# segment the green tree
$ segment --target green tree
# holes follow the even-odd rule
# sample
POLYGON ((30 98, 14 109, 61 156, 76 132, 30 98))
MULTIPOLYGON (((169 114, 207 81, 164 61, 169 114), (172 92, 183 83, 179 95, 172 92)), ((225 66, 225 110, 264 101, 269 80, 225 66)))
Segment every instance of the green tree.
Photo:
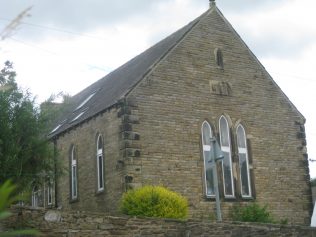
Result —
POLYGON ((49 135, 52 130, 61 119, 64 114, 70 111, 71 100, 71 96, 67 93, 63 92, 59 92, 57 95, 53 94, 45 101, 40 105, 41 115, 42 120, 45 125, 46 128, 45 133, 49 135), (57 101, 62 101, 60 102, 55 102, 57 101))
POLYGON ((15 80, 16 73, 11 62, 7 61, 0 73, 0 184, 10 179, 20 187, 26 187, 39 178, 41 174, 49 175, 54 173, 54 163, 52 158, 53 154, 50 144, 45 135, 45 123, 40 113, 39 109, 35 104, 34 99, 28 91, 24 91, 19 88, 15 80))
MULTIPOLYGON (((12 214, 9 210, 10 205, 15 202, 19 200, 23 200, 23 197, 15 194, 16 189, 17 187, 9 180, 8 180, 1 185, 0 186, 0 224, 4 220, 10 217, 12 214)), ((24 236, 30 236, 37 235, 40 233, 39 232, 33 229, 21 229, 9 230, 5 231, 1 229, 4 227, 0 225, 0 233, 0 237, 19 236, 23 235, 24 236)))

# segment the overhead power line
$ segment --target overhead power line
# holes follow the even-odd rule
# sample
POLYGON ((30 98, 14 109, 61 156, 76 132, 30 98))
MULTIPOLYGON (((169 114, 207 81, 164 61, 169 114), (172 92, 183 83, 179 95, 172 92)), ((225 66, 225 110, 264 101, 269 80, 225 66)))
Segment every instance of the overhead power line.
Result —
POLYGON ((74 58, 65 56, 66 55, 61 55, 57 53, 38 46, 12 37, 8 38, 18 43, 35 49, 51 55, 55 56, 64 60, 69 61, 69 60, 73 61, 75 60, 77 64, 78 63, 84 65, 91 69, 95 69, 106 72, 113 70, 112 68, 108 67, 93 65, 87 62, 79 60, 76 60, 74 58))
MULTIPOLYGON (((42 25, 32 23, 24 22, 21 21, 20 24, 21 24, 37 28, 44 30, 48 30, 53 31, 64 33, 78 36, 83 37, 99 40, 103 41, 107 40, 107 39, 94 36, 77 32, 72 31, 65 29, 58 28, 42 25)), ((11 20, 6 18, 0 17, 0 20, 6 21, 10 21, 11 20)))

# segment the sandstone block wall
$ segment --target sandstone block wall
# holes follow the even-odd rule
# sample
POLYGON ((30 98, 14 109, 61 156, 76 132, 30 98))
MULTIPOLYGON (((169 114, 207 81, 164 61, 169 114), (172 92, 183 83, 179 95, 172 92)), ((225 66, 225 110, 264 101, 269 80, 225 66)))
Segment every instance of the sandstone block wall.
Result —
POLYGON ((22 210, 17 209, 9 221, 5 223, 6 229, 21 227, 32 227, 41 231, 42 236, 53 237, 94 237, 98 236, 121 237, 144 237, 148 236, 167 237, 230 237, 251 236, 274 237, 310 237, 315 236, 316 232, 315 228, 287 225, 251 224, 249 223, 234 223, 228 222, 218 223, 211 221, 192 220, 180 221, 169 219, 140 218, 130 217, 116 217, 103 215, 99 213, 79 212, 62 212, 54 210, 47 211, 43 210, 22 209, 22 210))
MULTIPOLYGON (((58 186, 59 190, 58 203, 65 210, 75 210, 98 211, 108 213, 117 213, 121 195, 125 190, 148 184, 163 185, 189 198, 190 218, 215 219, 215 200, 206 198, 204 188, 203 160, 201 142, 201 125, 206 119, 212 126, 214 133, 218 137, 220 116, 224 115, 228 120, 233 138, 239 122, 245 127, 252 160, 251 166, 253 189, 252 199, 243 199, 237 196, 232 199, 225 199, 221 188, 223 216, 224 220, 230 220, 230 208, 237 203, 255 201, 262 205, 266 205, 276 219, 287 219, 290 223, 309 224, 311 213, 311 194, 309 182, 307 155, 305 150, 304 119, 272 80, 264 69, 237 35, 217 11, 213 11, 202 19, 173 50, 168 53, 134 89, 114 107, 104 113, 93 118, 59 137, 57 141, 59 156, 67 172, 59 178, 58 186), (76 146, 78 162, 79 198, 77 202, 69 202, 69 154, 71 145, 76 146), (96 141, 98 133, 102 134, 104 142, 105 192, 96 193, 96 141), (223 67, 217 66, 214 51, 221 49, 223 56, 223 67)), ((238 159, 235 146, 233 153, 235 189, 238 190, 238 159)), ((220 188, 223 182, 220 172, 220 188)))
POLYGON ((58 184, 58 206, 66 210, 84 210, 97 211, 105 213, 116 213, 118 210, 118 203, 124 190, 124 182, 122 172, 121 158, 119 150, 120 140, 120 121, 117 117, 117 107, 82 124, 59 137, 57 141, 58 157, 64 169, 64 173, 59 177, 58 184), (104 160, 105 190, 102 192, 97 192, 97 172, 96 168, 97 144, 98 133, 102 135, 104 146, 104 160), (78 171, 78 200, 73 202, 70 199, 70 179, 69 168, 70 150, 73 144, 76 150, 76 154, 78 171))
MULTIPOLYGON (((206 119, 212 126, 218 138, 219 118, 224 114, 230 123, 231 133, 233 137, 239 122, 245 127, 251 154, 254 189, 253 198, 262 205, 267 204, 271 212, 278 218, 287 219, 292 223, 309 223, 311 211, 311 197, 307 157, 303 151, 306 144, 304 137, 299 135, 304 128, 304 119, 291 104, 275 83, 270 79, 268 74, 237 35, 232 30, 216 11, 206 16, 199 23, 152 71, 128 96, 127 100, 133 101, 136 106, 131 110, 131 114, 139 117, 139 124, 133 124, 133 131, 140 135, 141 153, 139 159, 134 159, 128 163, 128 172, 136 186, 140 184, 162 184, 180 193, 189 198, 191 217, 214 218, 214 200, 210 200, 205 197, 201 140, 201 125, 206 119), (223 56, 223 69, 217 66, 214 53, 217 48, 221 49, 223 56)), ((229 210, 237 201, 246 203, 252 200, 226 199, 222 196, 223 218, 229 220, 229 210)), ((234 173, 235 186, 239 178, 236 171, 234 173)), ((238 161, 235 156, 235 161, 234 170, 238 170, 238 161)))

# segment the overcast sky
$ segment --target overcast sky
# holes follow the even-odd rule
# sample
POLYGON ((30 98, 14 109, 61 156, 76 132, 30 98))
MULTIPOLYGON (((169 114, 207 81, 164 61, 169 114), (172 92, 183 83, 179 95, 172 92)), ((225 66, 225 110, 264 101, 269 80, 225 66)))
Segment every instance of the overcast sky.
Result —
MULTIPOLYGON (((17 80, 20 85, 29 89, 37 98, 38 104, 53 94, 62 91, 73 95, 152 45, 199 16, 208 9, 208 0, 88 0, 65 0, 61 1, 45 0, 0 0, 0 32, 20 13, 27 8, 32 6, 28 16, 24 18, 17 28, 4 40, 0 41, 0 66, 7 60, 13 61, 18 75, 17 80)), ((249 0, 232 1, 228 0, 217 0, 217 5, 236 30, 272 76, 277 83, 295 105, 307 119, 306 127, 309 157, 316 160, 316 111, 315 107, 316 97, 316 16, 315 12, 316 2, 312 0, 263 0, 259 1, 249 0)), ((316 178, 316 162, 310 164, 311 176, 316 178)))

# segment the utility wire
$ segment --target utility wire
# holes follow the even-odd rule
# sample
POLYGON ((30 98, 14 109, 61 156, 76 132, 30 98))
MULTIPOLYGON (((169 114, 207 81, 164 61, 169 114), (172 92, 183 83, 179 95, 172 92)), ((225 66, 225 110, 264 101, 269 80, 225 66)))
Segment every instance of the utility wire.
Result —
MULTIPOLYGON (((80 33, 78 32, 71 31, 69 30, 52 27, 36 24, 24 22, 21 21, 18 23, 26 25, 33 27, 39 28, 41 29, 53 31, 65 33, 82 37, 90 38, 93 39, 103 41, 107 40, 107 39, 94 36, 80 33)), ((10 21, 10 20, 6 18, 0 17, 0 20, 6 21, 10 21)))
MULTIPOLYGON (((8 38, 18 43, 25 45, 29 47, 36 48, 34 49, 39 50, 54 56, 56 56, 63 59, 63 60, 67 60, 67 57, 60 55, 59 54, 49 50, 45 49, 41 47, 39 47, 33 44, 28 43, 24 41, 11 37, 8 38)), ((77 63, 86 65, 88 67, 91 69, 96 69, 101 71, 108 72, 112 70, 112 68, 106 68, 99 66, 93 65, 86 62, 81 61, 77 61, 77 63)), ((71 58, 71 61, 74 61, 74 58, 71 58)), ((69 57, 68 59, 70 59, 69 57)))

